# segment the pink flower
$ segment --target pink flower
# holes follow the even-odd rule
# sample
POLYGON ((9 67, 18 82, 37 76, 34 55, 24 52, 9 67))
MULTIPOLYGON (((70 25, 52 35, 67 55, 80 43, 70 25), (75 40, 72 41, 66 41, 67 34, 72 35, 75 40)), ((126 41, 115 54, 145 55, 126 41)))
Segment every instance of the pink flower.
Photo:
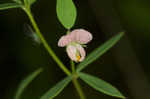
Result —
POLYGON ((83 29, 77 29, 73 31, 69 34, 73 36, 75 42, 82 44, 86 44, 92 40, 92 34, 89 32, 83 29))
POLYGON ((74 30, 70 33, 61 37, 58 42, 58 46, 60 47, 64 47, 67 46, 67 49, 66 50, 68 55, 71 59, 72 60, 76 62, 80 62, 84 60, 86 55, 86 53, 83 47, 82 48, 82 44, 86 44, 92 40, 92 34, 89 32, 83 29, 77 29, 75 30, 74 30))

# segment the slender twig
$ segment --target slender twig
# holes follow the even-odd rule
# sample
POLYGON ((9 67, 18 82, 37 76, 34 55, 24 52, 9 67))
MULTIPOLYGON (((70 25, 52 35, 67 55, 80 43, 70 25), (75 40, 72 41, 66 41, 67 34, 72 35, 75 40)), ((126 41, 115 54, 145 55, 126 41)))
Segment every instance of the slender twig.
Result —
POLYGON ((80 84, 77 79, 78 79, 78 76, 75 69, 75 65, 73 61, 71 59, 71 65, 73 78, 72 81, 80 97, 80 99, 86 99, 82 89, 81 88, 80 84))
POLYGON ((72 74, 71 73, 66 67, 60 60, 56 55, 49 45, 48 44, 44 37, 40 31, 36 23, 36 21, 35 21, 33 16, 32 15, 30 8, 27 6, 28 7, 23 7, 24 12, 25 11, 29 18, 32 24, 32 25, 36 32, 39 37, 40 37, 41 41, 43 44, 45 48, 48 52, 50 55, 55 61, 58 65, 68 76, 72 74))

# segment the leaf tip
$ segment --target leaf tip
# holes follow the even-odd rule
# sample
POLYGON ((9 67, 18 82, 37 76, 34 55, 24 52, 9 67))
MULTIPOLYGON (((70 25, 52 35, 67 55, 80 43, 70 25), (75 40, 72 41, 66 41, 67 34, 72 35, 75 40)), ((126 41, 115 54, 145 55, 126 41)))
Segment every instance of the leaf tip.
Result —
POLYGON ((121 31, 123 32, 119 32, 119 33, 121 37, 125 35, 125 31, 121 31))
POLYGON ((123 99, 127 99, 127 97, 125 97, 125 96, 121 94, 120 98, 123 99))
MULTIPOLYGON (((114 97, 117 97, 123 99, 127 99, 127 97, 126 97, 119 91, 118 90, 119 94, 118 95, 114 95, 114 97)), ((112 96, 113 96, 113 95, 112 94, 112 96)))
POLYGON ((44 69, 43 68, 39 68, 37 71, 39 72, 43 72, 44 69))

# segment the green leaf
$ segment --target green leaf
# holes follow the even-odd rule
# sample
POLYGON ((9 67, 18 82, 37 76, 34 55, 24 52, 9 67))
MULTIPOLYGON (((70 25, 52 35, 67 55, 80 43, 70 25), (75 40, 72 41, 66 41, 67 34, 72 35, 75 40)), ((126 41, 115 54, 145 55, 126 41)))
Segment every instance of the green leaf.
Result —
POLYGON ((118 91, 120 90, 118 90, 114 87, 108 83, 96 77, 83 73, 80 72, 79 75, 80 78, 90 86, 97 90, 98 91, 99 91, 105 94, 116 97, 121 98, 126 98, 118 91))
POLYGON ((88 64, 92 63, 94 61, 101 56, 112 47, 119 41, 122 36, 123 36, 124 32, 122 32, 117 35, 113 37, 109 40, 104 43, 104 44, 97 48, 91 53, 86 57, 86 59, 77 66, 77 72, 81 71, 83 69, 88 66, 88 64))
POLYGON ((40 69, 38 69, 31 74, 23 80, 20 84, 18 88, 14 99, 20 99, 21 96, 26 87, 39 75, 42 71, 41 67, 40 69))
POLYGON ((5 4, 0 4, 0 10, 4 10, 13 8, 17 8, 21 7, 21 5, 16 3, 3 3, 5 4))
POLYGON ((37 1, 35 0, 28 0, 28 3, 31 5, 37 1))
POLYGON ((24 0, 25 5, 29 5, 30 6, 38 0, 24 0))
POLYGON ((22 4, 22 0, 12 0, 17 3, 22 4))
POLYGON ((40 99, 52 99, 58 95, 69 83, 72 79, 72 76, 69 76, 67 77, 63 80, 58 83, 44 94, 40 99))
POLYGON ((77 14, 76 12, 76 8, 72 0, 57 0, 56 10, 58 18, 62 25, 67 29, 68 29, 72 28, 75 22, 77 14))

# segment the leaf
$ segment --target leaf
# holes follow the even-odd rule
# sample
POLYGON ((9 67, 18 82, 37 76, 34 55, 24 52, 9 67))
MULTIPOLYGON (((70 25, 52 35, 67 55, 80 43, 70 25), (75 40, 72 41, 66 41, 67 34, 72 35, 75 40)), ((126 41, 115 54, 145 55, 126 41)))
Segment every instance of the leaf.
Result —
POLYGON ((86 59, 77 66, 77 72, 81 71, 83 69, 88 66, 88 64, 92 63, 94 61, 101 56, 112 47, 119 41, 122 36, 123 36, 124 32, 122 32, 117 35, 113 37, 109 40, 104 43, 104 44, 97 48, 91 53, 86 57, 86 59))
POLYGON ((25 5, 29 5, 30 6, 38 0, 24 0, 25 5))
POLYGON ((31 5, 37 1, 35 0, 28 0, 28 3, 31 5))
POLYGON ((42 71, 41 67, 40 69, 38 69, 31 74, 23 80, 20 84, 18 88, 14 99, 20 99, 21 95, 27 86, 39 75, 42 71))
POLYGON ((67 77, 63 80, 58 83, 44 94, 40 99, 52 99, 58 95, 69 83, 72 79, 72 76, 69 76, 67 77))
POLYGON ((62 25, 67 29, 68 29, 72 28, 75 22, 77 14, 76 12, 76 8, 72 0, 57 0, 56 11, 57 12, 57 16, 62 25))
POLYGON ((118 90, 114 87, 108 83, 98 78, 91 75, 85 74, 87 73, 81 73, 80 71, 79 76, 80 78, 90 86, 97 90, 98 91, 99 91, 105 94, 116 97, 121 98, 126 98, 118 91, 120 90, 118 90))
POLYGON ((21 7, 21 5, 16 3, 3 3, 5 4, 0 4, 0 10, 4 10, 13 8, 17 8, 21 7))
POLYGON ((22 2, 22 0, 12 0, 15 2, 21 4, 22 2))

